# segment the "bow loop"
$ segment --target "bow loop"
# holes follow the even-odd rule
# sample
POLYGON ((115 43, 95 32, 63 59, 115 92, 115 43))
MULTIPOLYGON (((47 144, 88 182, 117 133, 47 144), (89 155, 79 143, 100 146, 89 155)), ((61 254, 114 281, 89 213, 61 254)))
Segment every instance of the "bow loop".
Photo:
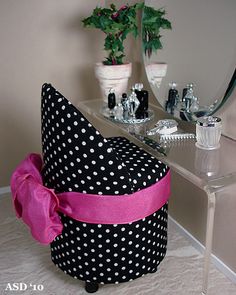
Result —
POLYGON ((43 244, 48 244, 54 240, 54 238, 62 232, 63 226, 57 211, 59 204, 58 198, 52 189, 49 189, 43 186, 42 182, 42 178, 39 171, 41 170, 42 166, 41 156, 35 154, 31 154, 17 167, 12 176, 11 181, 11 186, 13 197, 13 201, 17 217, 22 218, 25 223, 30 227, 32 236, 38 241, 43 244), (38 164, 37 169, 33 169, 36 162, 38 164))

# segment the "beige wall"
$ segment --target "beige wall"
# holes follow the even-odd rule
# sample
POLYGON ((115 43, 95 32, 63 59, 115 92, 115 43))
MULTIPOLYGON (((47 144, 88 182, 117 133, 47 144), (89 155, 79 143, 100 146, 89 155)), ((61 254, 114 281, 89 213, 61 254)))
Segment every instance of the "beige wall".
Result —
MULTIPOLYGON (((98 30, 83 28, 81 24, 81 19, 89 15, 96 5, 103 6, 109 1, 102 0, 98 1, 92 0, 81 1, 75 0, 68 1, 64 0, 23 0, 19 1, 13 0, 0 0, 0 40, 1 44, 0 61, 0 187, 9 185, 9 179, 12 171, 18 162, 29 152, 41 152, 40 123, 40 97, 41 85, 47 81, 54 85, 73 102, 100 97, 100 90, 93 71, 93 66, 95 62, 103 60, 105 54, 103 50, 104 35, 98 30)), ((133 60, 133 75, 130 81, 130 86, 138 80, 134 77, 140 76, 141 70, 139 40, 129 37, 125 44, 127 56, 127 60, 133 60)))
POLYGON ((40 135, 40 97, 41 85, 46 81, 52 83, 74 102, 80 99, 90 99, 95 97, 100 91, 93 75, 93 64, 103 58, 103 37, 102 32, 83 28, 81 24, 81 19, 89 14, 96 5, 104 5, 105 1, 88 0, 84 1, 72 0, 39 0, 0 0, 0 40, 1 44, 0 55, 0 143, 0 187, 9 185, 9 178, 12 170, 21 159, 29 152, 41 150, 40 135))
MULTIPOLYGON (((88 0, 84 1, 72 0, 40 0, 0 0, 0 39, 1 43, 0 62, 0 187, 9 185, 9 178, 12 170, 21 159, 29 152, 41 150, 40 127, 40 92, 41 84, 47 81, 53 84, 75 103, 84 99, 92 99, 101 94, 94 76, 93 71, 93 64, 97 61, 103 59, 103 35, 98 31, 82 28, 80 20, 89 14, 96 4, 108 4, 112 2, 118 5, 124 4, 128 1, 103 1, 88 0)), ((173 173, 172 189, 173 193, 170 205, 170 212, 172 216, 201 241, 204 241, 206 218, 206 199, 203 192, 173 173)), ((214 244, 214 252, 236 272, 235 248, 236 244, 236 235, 234 229, 236 204, 233 187, 224 192, 217 208, 214 244)), ((139 41, 130 37, 126 42, 127 59, 133 62, 133 74, 130 84, 139 81, 143 81, 146 87, 150 92, 150 101, 157 103, 147 83, 147 79, 143 70, 139 41)), ((224 118, 232 118, 234 123, 236 116, 229 103, 224 112, 224 118)), ((101 129, 108 134, 107 129, 98 122, 94 122, 101 129)), ((236 130, 231 123, 230 134, 236 130)), ((228 130, 226 124, 223 130, 228 130)))

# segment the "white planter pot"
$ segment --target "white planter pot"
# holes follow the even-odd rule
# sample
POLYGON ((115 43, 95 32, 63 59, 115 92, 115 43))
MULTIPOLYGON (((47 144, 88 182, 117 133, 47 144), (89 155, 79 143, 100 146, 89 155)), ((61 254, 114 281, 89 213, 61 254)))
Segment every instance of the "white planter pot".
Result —
POLYGON ((160 87, 162 80, 162 78, 166 76, 167 68, 167 64, 165 63, 151 63, 153 64, 148 64, 145 66, 148 80, 150 84, 158 88, 160 87))
POLYGON ((101 63, 97 63, 95 66, 95 73, 96 77, 99 81, 102 93, 103 99, 106 103, 107 101, 107 97, 111 88, 115 90, 115 93, 117 98, 121 97, 122 93, 127 92, 128 80, 131 75, 132 71, 132 64, 130 63, 119 65, 104 65, 101 63))

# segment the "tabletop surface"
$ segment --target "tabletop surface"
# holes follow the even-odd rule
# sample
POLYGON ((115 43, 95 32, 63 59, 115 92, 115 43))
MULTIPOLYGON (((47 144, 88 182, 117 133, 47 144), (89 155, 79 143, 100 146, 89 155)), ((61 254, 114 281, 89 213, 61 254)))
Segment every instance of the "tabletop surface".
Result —
POLYGON ((128 124, 118 123, 104 117, 101 110, 104 108, 104 102, 101 100, 87 100, 79 103, 78 107, 85 115, 88 114, 93 116, 102 121, 127 138, 167 164, 178 173, 199 187, 206 190, 217 192, 234 183, 236 183, 236 142, 221 135, 220 144, 220 148, 213 150, 205 150, 197 148, 194 139, 189 139, 173 141, 166 144, 164 146, 165 155, 161 153, 155 148, 151 147, 146 141, 159 144, 157 135, 149 136, 146 135, 146 130, 153 128, 156 122, 161 119, 167 118, 167 114, 159 107, 152 105, 148 106, 154 113, 154 118, 149 122, 142 124, 128 124))

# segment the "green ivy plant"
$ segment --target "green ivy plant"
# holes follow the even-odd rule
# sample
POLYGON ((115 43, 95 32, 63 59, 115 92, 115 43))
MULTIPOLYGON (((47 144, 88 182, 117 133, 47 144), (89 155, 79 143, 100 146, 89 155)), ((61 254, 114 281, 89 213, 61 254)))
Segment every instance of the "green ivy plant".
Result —
POLYGON ((144 3, 137 3, 131 6, 127 4, 117 9, 115 5, 111 3, 110 8, 106 8, 96 7, 90 16, 82 20, 84 27, 96 28, 99 29, 106 34, 104 46, 105 51, 107 51, 108 55, 103 63, 103 64, 108 65, 116 65, 123 64, 123 59, 125 56, 124 51, 124 47, 123 43, 129 33, 131 33, 135 38, 138 36, 137 13, 138 10, 144 8, 144 3))
POLYGON ((166 13, 165 9, 161 8, 157 10, 152 7, 146 6, 144 6, 142 18, 142 42, 143 48, 145 55, 149 57, 150 58, 153 52, 155 52, 163 47, 160 39, 161 39, 162 35, 160 35, 160 30, 163 29, 172 29, 170 21, 163 17, 167 14, 166 13))

